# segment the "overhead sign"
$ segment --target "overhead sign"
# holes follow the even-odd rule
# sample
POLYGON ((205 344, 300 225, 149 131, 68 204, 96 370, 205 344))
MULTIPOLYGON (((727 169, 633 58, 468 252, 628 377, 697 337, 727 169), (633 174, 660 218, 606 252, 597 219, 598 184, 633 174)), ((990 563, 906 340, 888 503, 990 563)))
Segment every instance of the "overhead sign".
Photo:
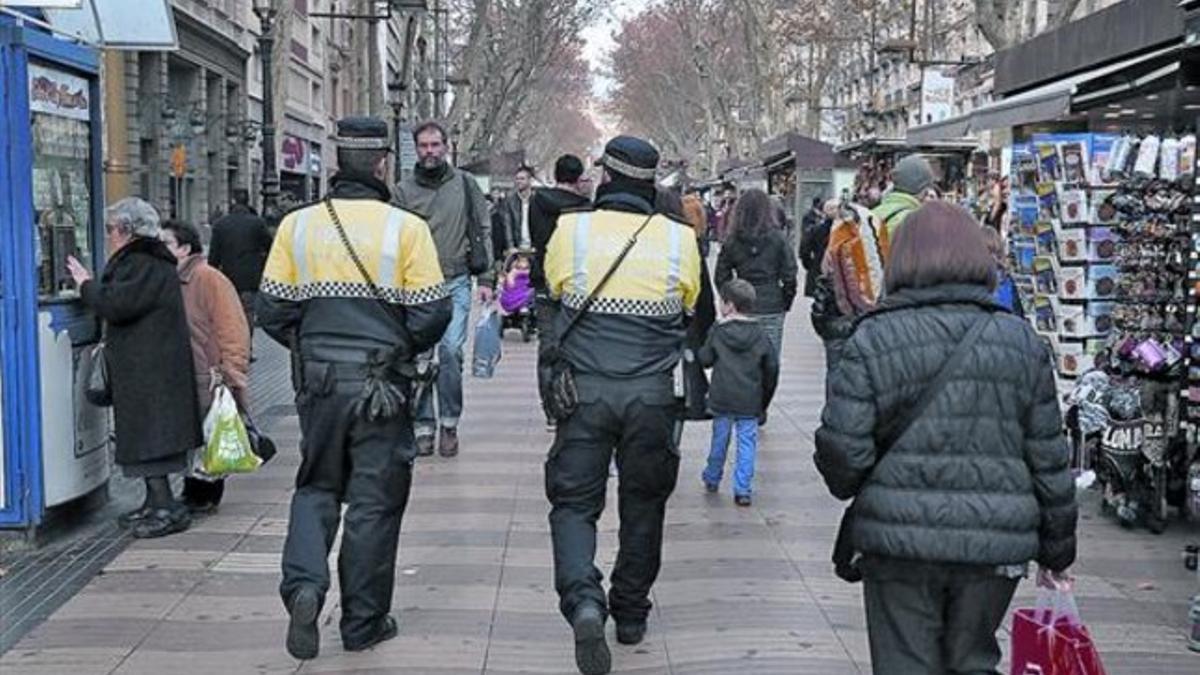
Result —
POLYGON ((949 118, 953 115, 953 108, 955 85, 954 78, 946 76, 943 72, 937 69, 926 69, 923 74, 922 86, 921 115, 920 125, 928 124, 942 121, 949 118))
POLYGON ((79 8, 83 0, 0 0, 0 7, 9 6, 21 7, 48 8, 62 8, 66 9, 79 8))
POLYGON ((83 121, 90 120, 89 83, 86 79, 62 71, 30 63, 28 67, 29 93, 30 111, 36 113, 41 113, 83 121))
POLYGON ((55 30, 95 45, 116 50, 176 50, 178 45, 173 13, 168 0, 76 0, 71 6, 75 9, 45 9, 44 14, 55 30))

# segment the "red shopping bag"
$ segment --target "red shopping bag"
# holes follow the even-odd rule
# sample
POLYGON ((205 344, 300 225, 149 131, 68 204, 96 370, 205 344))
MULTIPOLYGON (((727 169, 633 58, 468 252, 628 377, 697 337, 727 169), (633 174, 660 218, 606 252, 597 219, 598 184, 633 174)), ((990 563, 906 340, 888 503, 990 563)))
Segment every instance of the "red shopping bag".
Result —
POLYGON ((1107 675, 1089 632, 1080 619, 1073 596, 1068 588, 1052 590, 1043 588, 1036 607, 1017 609, 1014 613, 1011 638, 1011 675, 1107 675))

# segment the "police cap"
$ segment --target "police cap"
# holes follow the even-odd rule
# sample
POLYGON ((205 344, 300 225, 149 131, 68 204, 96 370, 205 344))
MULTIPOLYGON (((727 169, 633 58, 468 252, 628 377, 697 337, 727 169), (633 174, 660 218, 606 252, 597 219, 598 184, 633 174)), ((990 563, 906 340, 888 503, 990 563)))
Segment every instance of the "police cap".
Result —
POLYGON ((339 148, 348 149, 377 150, 391 150, 391 145, 389 139, 389 130, 386 122, 378 118, 362 116, 350 116, 338 120, 336 125, 337 129, 335 142, 339 148))
POLYGON ((651 144, 644 140, 633 136, 622 135, 614 138, 607 143, 603 156, 595 163, 613 172, 637 180, 654 181, 660 154, 651 144))

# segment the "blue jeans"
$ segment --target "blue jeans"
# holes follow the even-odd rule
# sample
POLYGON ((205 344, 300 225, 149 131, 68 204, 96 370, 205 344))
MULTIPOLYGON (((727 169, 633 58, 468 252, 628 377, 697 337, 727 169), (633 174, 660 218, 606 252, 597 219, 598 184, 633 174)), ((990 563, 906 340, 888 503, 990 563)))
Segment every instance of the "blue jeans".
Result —
POLYGON ((702 480, 709 485, 719 485, 723 474, 731 433, 736 428, 737 450, 733 475, 733 491, 735 496, 750 496, 752 492, 752 483, 755 469, 758 435, 758 420, 754 417, 715 416, 713 420, 712 444, 706 467, 702 474, 702 480))
POLYGON ((417 436, 432 436, 438 426, 449 428, 457 428, 463 407, 462 365, 472 303, 472 290, 471 279, 467 274, 446 280, 445 286, 452 300, 452 318, 438 346, 439 371, 435 390, 437 394, 437 410, 435 415, 433 395, 430 389, 424 389, 418 401, 417 413, 414 429, 417 436))

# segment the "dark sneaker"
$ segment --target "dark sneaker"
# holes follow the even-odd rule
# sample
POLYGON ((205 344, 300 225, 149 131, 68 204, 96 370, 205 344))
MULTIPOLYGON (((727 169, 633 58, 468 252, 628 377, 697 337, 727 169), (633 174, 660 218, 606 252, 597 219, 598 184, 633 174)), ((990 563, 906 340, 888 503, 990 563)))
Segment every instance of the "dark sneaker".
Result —
POLYGON ((349 652, 358 652, 367 650, 381 643, 394 638, 398 636, 398 625, 395 619, 391 616, 385 616, 380 629, 376 635, 361 643, 353 644, 344 644, 345 650, 349 652))
POLYGON ((611 671, 611 655, 605 637, 605 620, 599 608, 592 605, 585 605, 576 611, 572 624, 574 633, 576 665, 582 675, 605 675, 611 671))
POLYGON ((617 622, 616 627, 616 636, 619 643, 625 645, 635 645, 640 644, 643 640, 647 629, 647 625, 645 621, 631 621, 627 622, 617 622))
POLYGON ((703 481, 706 492, 711 494, 718 492, 719 488, 719 484, 715 483, 711 483, 706 481, 703 481))
POLYGON ((432 456, 434 453, 434 439, 433 435, 422 435, 416 437, 415 443, 416 445, 417 456, 422 457, 432 456))
POLYGON ((457 456, 459 452, 459 441, 456 428, 442 427, 440 431, 439 445, 438 449, 439 453, 442 457, 449 458, 457 456))
POLYGON ((737 506, 744 507, 748 507, 752 505, 752 498, 748 495, 736 495, 734 499, 737 506))
POLYGON ((152 510, 149 506, 144 505, 136 509, 122 514, 117 517, 117 522, 120 527, 124 529, 129 529, 137 523, 146 518, 150 514, 152 510))
POLYGON ((191 523, 191 515, 185 506, 179 504, 169 509, 156 509, 150 512, 142 519, 134 522, 132 526, 132 537, 142 539, 158 538, 187 530, 191 523))
POLYGON ((290 616, 286 642, 287 651, 294 658, 301 660, 308 660, 316 658, 319 652, 319 633, 317 623, 320 607, 320 599, 317 591, 309 587, 299 587, 292 595, 288 609, 290 616))
POLYGON ((557 422, 554 418, 547 416, 545 424, 545 428, 547 432, 553 433, 557 431, 557 422))

